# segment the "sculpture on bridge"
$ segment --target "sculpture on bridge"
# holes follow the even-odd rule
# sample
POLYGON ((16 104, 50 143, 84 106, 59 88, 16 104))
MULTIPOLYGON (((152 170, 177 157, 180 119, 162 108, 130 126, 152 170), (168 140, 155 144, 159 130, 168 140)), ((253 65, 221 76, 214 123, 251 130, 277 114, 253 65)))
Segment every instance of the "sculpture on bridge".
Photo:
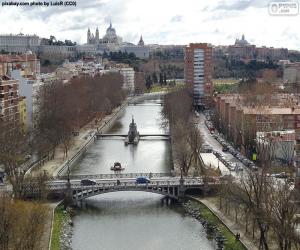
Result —
POLYGON ((132 144, 137 145, 139 141, 139 132, 137 130, 137 126, 135 122, 134 123, 134 119, 132 115, 132 121, 129 126, 129 130, 128 135, 125 139, 125 145, 132 144))

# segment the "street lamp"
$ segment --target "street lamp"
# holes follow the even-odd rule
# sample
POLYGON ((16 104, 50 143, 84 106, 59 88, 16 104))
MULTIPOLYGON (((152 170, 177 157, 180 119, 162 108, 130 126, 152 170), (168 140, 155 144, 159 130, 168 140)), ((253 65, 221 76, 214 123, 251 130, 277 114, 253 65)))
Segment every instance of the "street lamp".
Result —
POLYGON ((68 187, 70 187, 70 173, 69 160, 67 163, 67 177, 68 187))
POLYGON ((183 169, 184 168, 180 167, 181 174, 180 181, 180 185, 183 186, 184 182, 183 173, 183 169))

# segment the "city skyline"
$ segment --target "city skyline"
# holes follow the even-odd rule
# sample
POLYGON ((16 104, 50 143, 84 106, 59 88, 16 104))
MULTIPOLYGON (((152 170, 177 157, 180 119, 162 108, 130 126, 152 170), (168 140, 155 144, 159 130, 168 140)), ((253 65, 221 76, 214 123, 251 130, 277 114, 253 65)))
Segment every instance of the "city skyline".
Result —
POLYGON ((163 1, 113 0, 77 0, 77 7, 0 7, 0 21, 6 25, 0 27, 0 33, 13 33, 36 34, 42 37, 56 36, 60 40, 70 39, 81 44, 86 43, 86 31, 89 26, 93 30, 98 27, 101 35, 103 35, 111 20, 119 35, 123 37, 125 41, 137 43, 142 34, 146 44, 187 44, 191 42, 207 42, 216 45, 229 45, 234 43, 235 39, 244 34, 249 42, 258 46, 283 47, 300 50, 300 35, 295 24, 300 21, 300 14, 293 16, 273 16, 269 14, 268 6, 271 1, 246 0, 212 1, 208 4, 192 0, 174 2, 169 0, 163 1))

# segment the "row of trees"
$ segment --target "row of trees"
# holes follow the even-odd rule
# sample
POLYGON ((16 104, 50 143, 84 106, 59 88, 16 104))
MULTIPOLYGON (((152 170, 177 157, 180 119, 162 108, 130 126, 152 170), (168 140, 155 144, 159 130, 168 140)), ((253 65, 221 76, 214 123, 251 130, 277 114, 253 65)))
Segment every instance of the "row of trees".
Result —
POLYGON ((250 235, 250 228, 252 225, 252 237, 258 239, 259 249, 267 250, 276 248, 282 250, 299 249, 300 245, 299 237, 296 231, 297 221, 296 217, 297 209, 297 205, 295 202, 295 192, 288 182, 281 181, 267 176, 264 170, 260 173, 256 172, 249 172, 242 178, 238 181, 234 182, 229 181, 221 188, 220 197, 220 209, 224 209, 227 214, 232 214, 235 218, 236 222, 239 222, 245 226, 245 233, 250 235))
POLYGON ((73 79, 70 83, 66 84, 59 81, 46 84, 40 87, 35 98, 35 102, 37 109, 34 118, 35 128, 34 133, 30 131, 24 133, 21 128, 21 125, 16 121, 12 127, 10 123, 0 120, 0 165, 3 167, 7 177, 12 186, 14 198, 19 199, 34 195, 35 197, 42 198, 42 194, 46 194, 43 184, 48 178, 46 174, 42 173, 38 176, 33 177, 25 176, 26 172, 30 166, 31 161, 27 160, 36 152, 39 159, 46 156, 53 158, 57 147, 62 144, 66 158, 72 137, 83 126, 94 119, 98 123, 104 116, 108 114, 124 100, 126 94, 122 87, 122 78, 120 74, 109 74, 100 76, 73 79))
POLYGON ((241 60, 235 59, 230 59, 224 56, 225 57, 218 58, 214 58, 213 77, 216 78, 231 77, 247 79, 255 79, 256 76, 260 74, 262 70, 269 69, 273 69, 278 71, 278 75, 283 73, 279 70, 279 66, 272 61, 270 60, 266 62, 262 61, 254 60, 249 61, 251 62, 245 62, 241 60))
POLYGON ((35 250, 42 249, 43 246, 41 246, 45 223, 47 219, 47 208, 40 204, 38 204, 20 201, 11 201, 10 198, 0 194, 0 249, 3 250, 13 249, 26 250, 35 250))
POLYGON ((169 125, 169 128, 172 140, 172 148, 174 151, 174 160, 179 166, 182 170, 186 176, 193 166, 198 172, 203 173, 204 169, 199 157, 200 149, 202 145, 203 140, 199 130, 193 122, 191 118, 192 106, 192 98, 187 88, 182 88, 166 95, 164 101, 164 106, 162 112, 164 118, 164 124, 165 126, 169 125))
POLYGON ((76 132, 83 126, 95 118, 99 120, 106 115, 112 112, 113 109, 122 103, 126 95, 125 91, 122 88, 122 78, 120 74, 106 74, 93 77, 77 78, 73 79, 70 84, 64 84, 59 81, 44 85, 40 88, 36 97, 36 105, 38 112, 36 120, 37 141, 36 142, 41 156, 51 151, 51 156, 54 157, 56 147, 61 143, 64 145, 65 155, 67 157, 70 140, 72 136, 72 132, 76 132))

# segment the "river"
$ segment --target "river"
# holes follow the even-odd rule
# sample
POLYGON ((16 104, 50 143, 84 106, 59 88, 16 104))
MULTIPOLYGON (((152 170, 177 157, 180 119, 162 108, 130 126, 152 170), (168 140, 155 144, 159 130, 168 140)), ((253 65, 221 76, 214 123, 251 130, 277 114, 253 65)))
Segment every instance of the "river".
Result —
MULTIPOLYGON (((198 249, 209 250, 214 249, 213 244, 206 237, 205 231, 201 224, 191 217, 186 215, 181 206, 175 203, 168 206, 161 202, 163 196, 144 192, 124 192, 109 193, 89 198, 84 200, 83 207, 74 218, 74 228, 72 242, 73 250, 128 250, 137 249, 150 250, 154 249, 173 250, 189 250, 198 249)), ((167 173, 171 171, 171 163, 169 142, 157 139, 153 140, 149 139, 141 140, 137 146, 125 146, 123 140, 116 138, 99 139, 88 151, 83 159, 72 169, 72 174, 88 174, 111 173, 110 166, 116 161, 121 162, 127 173, 143 172, 148 173, 167 173)), ((159 100, 147 100, 135 106, 128 106, 108 133, 126 134, 133 115, 140 134, 159 134, 167 132, 161 125, 161 118, 160 114, 162 107, 158 104, 159 100)))

